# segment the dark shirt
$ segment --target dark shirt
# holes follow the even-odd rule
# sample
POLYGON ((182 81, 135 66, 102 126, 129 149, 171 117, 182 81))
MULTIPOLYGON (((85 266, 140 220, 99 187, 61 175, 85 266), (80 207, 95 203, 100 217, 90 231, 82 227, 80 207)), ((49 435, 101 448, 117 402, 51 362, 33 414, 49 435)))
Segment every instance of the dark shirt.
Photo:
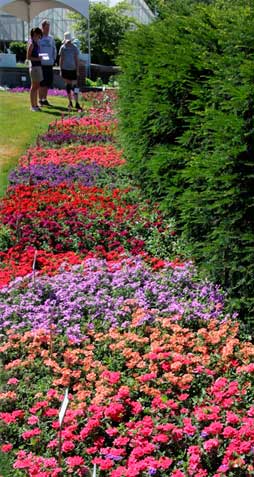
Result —
POLYGON ((38 60, 31 60, 31 65, 34 66, 40 66, 41 64, 41 62, 39 58, 39 47, 38 43, 33 40, 32 43, 33 43, 33 47, 32 51, 31 56, 32 57, 38 58, 38 60))

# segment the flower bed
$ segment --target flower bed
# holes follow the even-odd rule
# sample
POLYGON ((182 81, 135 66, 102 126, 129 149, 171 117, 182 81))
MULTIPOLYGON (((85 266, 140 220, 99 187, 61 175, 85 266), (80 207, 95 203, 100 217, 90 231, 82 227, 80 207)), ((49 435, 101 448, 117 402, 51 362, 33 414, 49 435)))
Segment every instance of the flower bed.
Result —
POLYGON ((24 184, 27 185, 31 184, 35 185, 43 183, 47 183, 50 186, 57 186, 63 183, 71 185, 76 182, 78 182, 85 186, 91 186, 96 184, 96 178, 100 172, 100 167, 96 164, 89 164, 79 163, 78 167, 75 165, 55 164, 50 162, 44 165, 36 164, 29 167, 20 167, 10 173, 9 178, 10 185, 24 184))
POLYGON ((66 147, 56 148, 51 149, 37 146, 29 149, 25 155, 20 158, 19 163, 19 167, 29 168, 29 167, 37 165, 46 165, 50 164, 59 165, 78 165, 81 161, 89 164, 92 163, 108 168, 119 166, 126 163, 122 155, 122 151, 118 150, 113 145, 98 145, 94 146, 76 145, 72 144, 66 147))
POLYGON ((132 194, 128 194, 128 190, 113 189, 112 191, 95 187, 78 186, 63 184, 52 188, 45 184, 37 186, 31 186, 19 185, 9 192, 8 196, 2 200, 0 208, 0 222, 10 230, 10 240, 12 245, 18 244, 23 249, 31 245, 36 248, 58 253, 69 251, 85 254, 100 247, 107 251, 117 249, 120 245, 135 255, 146 249, 146 239, 153 237, 169 252, 174 241, 173 230, 169 223, 163 223, 162 214, 158 211, 152 211, 148 203, 132 203, 132 194))
POLYGON ((63 119, 52 124, 47 134, 38 140, 37 146, 29 149, 10 176, 11 185, 6 196, 0 204, 0 311, 2 382, 0 393, 0 415, 1 455, 8 456, 9 468, 4 477, 84 477, 95 463, 100 477, 250 477, 254 475, 253 456, 254 443, 253 366, 254 345, 239 338, 236 316, 230 317, 225 308, 225 297, 220 289, 200 277, 192 264, 174 256, 179 247, 173 220, 161 213, 156 205, 144 200, 138 188, 127 184, 122 153, 110 144, 115 136, 114 94, 101 94, 86 96, 93 104, 86 117, 63 119), (70 401, 60 432, 59 409, 67 388, 70 401))
POLYGON ((66 333, 71 341, 80 342, 84 336, 87 326, 98 331, 106 331, 113 326, 127 328, 131 321, 133 308, 143 309, 138 326, 142 323, 151 323, 158 313, 162 316, 172 316, 176 322, 187 323, 192 329, 197 329, 209 320, 217 318, 223 320, 227 319, 223 312, 223 295, 219 289, 204 281, 198 279, 194 269, 189 263, 178 267, 166 262, 157 272, 140 257, 132 257, 115 261, 99 260, 94 258, 86 259, 81 267, 65 271, 52 277, 37 277, 24 288, 24 282, 20 281, 0 290, 0 327, 3 332, 11 326, 12 330, 43 329, 49 329, 52 324, 57 333, 66 333))
POLYGON ((53 330, 21 335, 10 332, 6 343, 0 348, 5 357, 6 379, 5 390, 0 396, 4 403, 0 418, 3 427, 12 444, 6 444, 3 450, 12 452, 12 447, 21 449, 15 458, 14 468, 15 476, 59 476, 62 468, 64 475, 85 475, 82 471, 96 463, 101 470, 100 475, 115 477, 133 477, 154 475, 177 477, 192 476, 196 477, 251 476, 253 471, 254 407, 251 399, 252 389, 250 374, 253 370, 254 347, 249 343, 241 343, 237 337, 237 324, 229 322, 222 324, 214 320, 195 332, 174 322, 171 318, 162 318, 158 315, 152 324, 138 325, 144 314, 144 310, 134 306, 131 313, 132 322, 128 330, 112 329, 105 333, 99 333, 88 328, 84 339, 80 346, 74 345, 55 335, 53 330), (70 405, 66 415, 62 432, 62 459, 57 462, 59 430, 58 413, 64 390, 68 385, 70 392, 70 405))

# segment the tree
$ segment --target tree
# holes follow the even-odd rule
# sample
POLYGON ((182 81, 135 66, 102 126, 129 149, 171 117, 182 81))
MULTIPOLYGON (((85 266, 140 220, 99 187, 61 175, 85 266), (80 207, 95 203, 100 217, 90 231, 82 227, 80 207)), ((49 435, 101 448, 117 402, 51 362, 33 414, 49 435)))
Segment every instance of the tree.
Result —
MULTIPOLYGON (((137 21, 133 18, 129 16, 130 12, 130 6, 125 3, 121 3, 113 7, 109 7, 102 3, 91 3, 90 8, 90 33, 91 55, 92 62, 95 63, 107 65, 115 65, 115 60, 119 52, 119 44, 125 34, 125 32, 133 28, 137 25, 137 21)), ((71 18, 77 21, 73 27, 81 44, 81 51, 87 51, 87 33, 88 27, 87 20, 78 14, 71 14, 71 18)))
POLYGON ((178 7, 179 11, 182 11, 188 9, 189 5, 193 4, 198 3, 208 4, 213 2, 216 0, 145 0, 147 4, 153 13, 155 13, 157 17, 162 18, 166 17, 172 10, 176 11, 178 7))
POLYGON ((9 46, 11 53, 15 54, 17 62, 25 62, 26 59, 27 45, 25 42, 12 41, 9 46))
POLYGON ((119 85, 119 134, 129 169, 149 198, 154 199, 175 218, 184 242, 188 244, 188 253, 214 281, 223 285, 232 300, 233 305, 253 330, 254 318, 254 157, 254 75, 253 62, 254 0, 218 0, 207 4, 190 0, 176 0, 168 16, 128 34, 121 45, 119 85))

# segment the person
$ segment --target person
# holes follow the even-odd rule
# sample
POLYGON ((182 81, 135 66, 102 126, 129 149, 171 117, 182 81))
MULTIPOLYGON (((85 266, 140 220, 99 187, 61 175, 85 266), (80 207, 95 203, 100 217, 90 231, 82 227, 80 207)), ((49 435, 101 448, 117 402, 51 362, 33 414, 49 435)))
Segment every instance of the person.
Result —
POLYGON ((42 35, 42 29, 38 28, 32 28, 30 34, 31 39, 28 44, 27 51, 27 58, 30 62, 29 73, 30 73, 31 83, 30 93, 31 111, 35 112, 40 111, 38 104, 38 91, 40 86, 40 82, 43 78, 42 70, 41 65, 41 59, 39 47, 39 41, 42 35))
POLYGON ((50 22, 46 19, 41 22, 42 32, 42 37, 39 43, 41 53, 45 55, 41 62, 42 68, 43 78, 40 84, 39 97, 39 102, 40 106, 51 106, 47 100, 48 90, 52 85, 53 81, 53 66, 55 62, 57 55, 57 51, 55 41, 53 37, 49 34, 50 26, 50 22))
POLYGON ((72 96, 72 91, 73 91, 75 103, 75 108, 78 110, 83 110, 79 104, 78 100, 78 96, 79 90, 77 86, 77 81, 79 73, 79 52, 76 46, 73 44, 71 34, 70 32, 65 32, 63 41, 59 53, 60 58, 59 63, 61 75, 65 83, 68 99, 69 100, 68 109, 73 109, 72 96))

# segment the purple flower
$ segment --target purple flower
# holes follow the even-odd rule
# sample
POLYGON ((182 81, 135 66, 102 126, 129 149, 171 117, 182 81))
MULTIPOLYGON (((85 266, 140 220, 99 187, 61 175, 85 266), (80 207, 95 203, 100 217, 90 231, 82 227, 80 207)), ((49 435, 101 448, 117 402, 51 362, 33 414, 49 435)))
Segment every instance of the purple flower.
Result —
POLYGON ((10 185, 24 184, 28 185, 31 184, 35 185, 45 181, 51 186, 57 186, 62 183, 70 184, 74 182, 78 182, 85 186, 91 186, 95 184, 97 176, 101 173, 102 168, 96 164, 87 164, 81 162, 75 165, 58 164, 58 165, 52 163, 46 164, 36 164, 29 167, 19 167, 10 172, 9 179, 10 185))
POLYGON ((85 334, 88 327, 103 331, 119 326, 126 328, 132 319, 133 312, 138 308, 143 308, 143 315, 138 326, 154 321, 157 316, 167 316, 176 313, 176 319, 193 327, 208 320, 212 316, 221 320, 225 318, 222 311, 223 298, 217 287, 214 295, 214 285, 205 282, 206 294, 204 295, 204 282, 197 279, 194 267, 187 263, 185 268, 173 269, 167 264, 162 270, 155 272, 143 261, 142 257, 137 256, 122 260, 121 267, 118 262, 109 269, 106 261, 101 259, 88 259, 83 266, 76 266, 70 271, 64 271, 63 266, 61 272, 53 277, 43 276, 37 276, 35 282, 30 282, 28 288, 20 288, 20 278, 0 291, 0 327, 3 329, 11 327, 17 330, 47 328, 54 323, 59 333, 65 333, 72 341, 79 342, 85 334))

